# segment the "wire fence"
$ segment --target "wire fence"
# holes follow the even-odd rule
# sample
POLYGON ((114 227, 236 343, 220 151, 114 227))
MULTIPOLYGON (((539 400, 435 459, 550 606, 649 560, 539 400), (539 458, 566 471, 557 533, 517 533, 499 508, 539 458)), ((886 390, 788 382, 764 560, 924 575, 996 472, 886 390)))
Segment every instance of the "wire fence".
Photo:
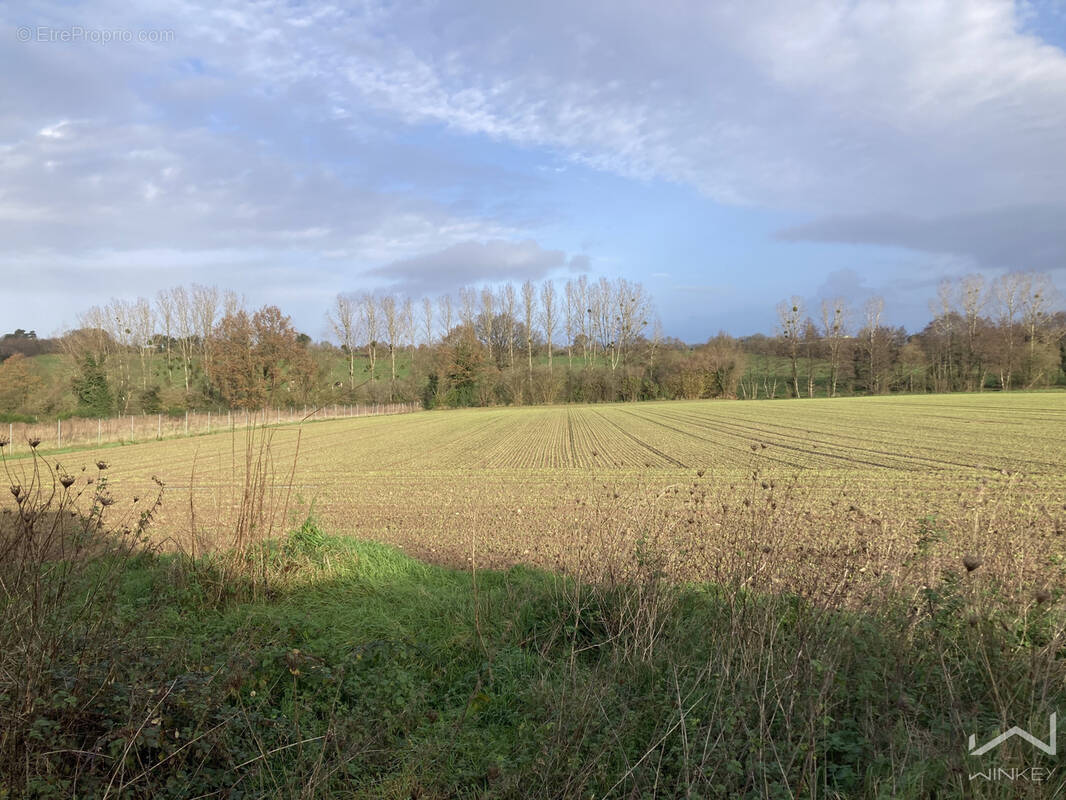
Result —
POLYGON ((45 423, 16 423, 0 424, 0 439, 8 439, 8 453, 29 452, 35 445, 40 451, 115 443, 131 443, 199 435, 269 425, 280 425, 306 421, 413 413, 421 409, 419 403, 380 403, 376 404, 336 404, 320 407, 280 407, 255 410, 222 410, 211 412, 186 412, 182 417, 165 414, 140 414, 101 419, 71 418, 45 423))

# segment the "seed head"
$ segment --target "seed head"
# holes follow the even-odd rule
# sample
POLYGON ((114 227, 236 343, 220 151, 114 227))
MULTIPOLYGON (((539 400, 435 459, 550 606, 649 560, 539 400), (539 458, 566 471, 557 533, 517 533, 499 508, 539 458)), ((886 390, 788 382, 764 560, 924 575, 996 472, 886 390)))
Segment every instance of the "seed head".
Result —
POLYGON ((96 467, 97 465, 98 470, 103 471, 109 468, 109 463, 101 460, 96 462, 96 467))
POLYGON ((963 564, 967 571, 968 572, 972 572, 978 568, 983 564, 983 560, 980 556, 972 555, 966 555, 963 559, 963 564))
POLYGON ((36 449, 41 442, 41 438, 35 436, 28 439, 28 443, 31 449, 36 449))

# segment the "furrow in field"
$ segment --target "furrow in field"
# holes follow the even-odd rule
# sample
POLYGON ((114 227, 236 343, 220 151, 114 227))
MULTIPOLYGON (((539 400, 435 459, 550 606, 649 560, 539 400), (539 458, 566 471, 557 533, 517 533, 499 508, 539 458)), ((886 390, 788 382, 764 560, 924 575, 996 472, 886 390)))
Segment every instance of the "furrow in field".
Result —
MULTIPOLYGON (((793 433, 784 426, 768 423, 761 425, 739 423, 663 412, 652 418, 662 424, 661 419, 668 419, 680 425, 687 425, 701 430, 732 434, 736 442, 748 445, 754 440, 768 443, 773 447, 789 451, 793 456, 782 460, 794 467, 811 468, 819 466, 859 465, 887 469, 918 469, 909 458, 863 448, 845 448, 829 443, 819 445, 797 433, 793 433)), ((774 454, 766 454, 770 459, 774 454)))
POLYGON ((600 419, 612 426, 623 435, 640 447, 656 456, 661 460, 680 468, 687 468, 686 464, 661 450, 651 444, 645 439, 635 434, 613 419, 602 411, 597 412, 600 419))

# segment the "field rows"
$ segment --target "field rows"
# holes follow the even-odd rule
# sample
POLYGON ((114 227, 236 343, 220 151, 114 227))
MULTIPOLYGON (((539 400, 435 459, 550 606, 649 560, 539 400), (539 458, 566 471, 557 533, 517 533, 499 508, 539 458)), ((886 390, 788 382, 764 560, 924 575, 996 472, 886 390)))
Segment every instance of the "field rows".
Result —
MULTIPOLYGON (((274 476, 297 517, 311 509, 329 531, 383 540, 440 560, 463 561, 476 534, 487 556, 506 562, 528 558, 551 565, 565 560, 570 531, 588 514, 585 502, 601 494, 647 497, 701 478, 710 488, 742 491, 754 468, 806 494, 805 507, 818 514, 815 498, 848 494, 845 504, 911 522, 948 503, 958 503, 981 480, 1019 472, 1038 495, 1032 508, 1045 508, 1066 493, 1066 395, 1049 393, 755 402, 685 402, 430 412, 391 417, 366 417, 273 428, 271 446, 274 476)), ((201 537, 225 539, 245 461, 245 432, 63 454, 57 458, 71 473, 92 475, 98 458, 111 463, 108 472, 120 508, 151 491, 155 474, 168 485, 156 531, 179 542, 191 539, 194 528, 201 537)))

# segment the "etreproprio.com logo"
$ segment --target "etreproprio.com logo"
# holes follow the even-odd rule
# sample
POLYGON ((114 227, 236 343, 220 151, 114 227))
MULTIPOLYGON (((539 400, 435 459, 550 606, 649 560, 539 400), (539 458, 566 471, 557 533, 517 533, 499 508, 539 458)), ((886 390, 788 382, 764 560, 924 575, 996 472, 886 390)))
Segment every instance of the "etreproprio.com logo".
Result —
POLYGON ((80 43, 101 44, 124 43, 163 43, 174 42, 175 32, 169 29, 140 29, 89 27, 78 25, 72 25, 67 27, 45 26, 19 26, 14 34, 17 41, 27 43, 80 43))

